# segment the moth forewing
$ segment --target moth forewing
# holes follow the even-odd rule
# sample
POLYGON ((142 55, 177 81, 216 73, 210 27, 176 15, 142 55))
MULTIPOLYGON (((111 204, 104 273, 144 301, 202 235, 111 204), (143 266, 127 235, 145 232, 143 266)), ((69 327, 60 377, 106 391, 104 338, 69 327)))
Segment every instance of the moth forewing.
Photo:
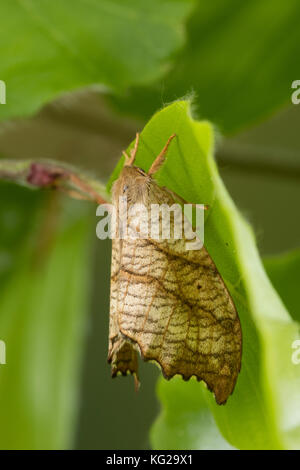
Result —
MULTIPOLYGON (((148 237, 126 238, 113 241, 111 290, 110 339, 109 359, 113 365, 113 375, 130 373, 137 374, 136 348, 146 361, 155 361, 161 368, 164 375, 168 380, 179 373, 185 381, 193 376, 205 382, 210 390, 214 392, 217 403, 224 404, 234 388, 240 368, 241 360, 241 329, 239 319, 232 299, 214 263, 204 247, 196 250, 186 250, 186 243, 191 243, 184 235, 180 238, 175 238, 174 217, 171 221, 170 239, 148 237)), ((150 213, 152 204, 165 204, 171 207, 175 202, 170 192, 158 186, 155 180, 147 174, 142 175, 138 168, 131 166, 125 166, 114 188, 114 203, 118 204, 116 197, 126 192, 129 206, 142 202, 150 213)))

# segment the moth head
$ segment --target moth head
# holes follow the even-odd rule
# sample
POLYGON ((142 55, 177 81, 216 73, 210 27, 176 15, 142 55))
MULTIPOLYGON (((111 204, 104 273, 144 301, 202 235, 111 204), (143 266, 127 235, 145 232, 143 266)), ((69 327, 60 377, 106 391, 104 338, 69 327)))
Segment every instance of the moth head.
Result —
POLYGON ((113 199, 116 203, 120 197, 126 197, 129 204, 133 204, 146 203, 148 198, 150 185, 153 175, 157 172, 162 165, 169 145, 176 135, 172 134, 167 141, 163 149, 155 159, 147 173, 142 169, 134 165, 139 143, 139 134, 137 132, 135 144, 130 153, 130 157, 124 150, 123 154, 125 158, 125 164, 118 179, 114 184, 113 189, 113 199))
POLYGON ((114 200, 117 201, 119 197, 126 197, 129 204, 141 203, 145 203, 147 198, 148 194, 149 185, 151 178, 144 170, 138 167, 131 165, 125 165, 122 170, 119 177, 115 182, 112 189, 113 197, 114 200))

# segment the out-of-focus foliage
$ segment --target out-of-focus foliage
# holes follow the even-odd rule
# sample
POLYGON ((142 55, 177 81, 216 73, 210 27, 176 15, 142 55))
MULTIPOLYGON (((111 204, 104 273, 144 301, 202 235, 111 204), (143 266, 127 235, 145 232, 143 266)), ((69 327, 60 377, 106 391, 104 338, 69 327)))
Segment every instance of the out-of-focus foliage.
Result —
POLYGON ((166 70, 172 54, 183 45, 184 36, 183 21, 191 9, 192 0, 93 0, 25 0, 19 1, 1 0, 0 13, 2 20, 0 32, 0 79, 6 81, 7 91, 7 102, 5 106, 0 107, 0 120, 27 115, 37 111, 42 105, 56 98, 59 94, 90 85, 97 85, 103 90, 121 91, 130 85, 149 83, 163 74, 166 70))
POLYGON ((0 339, 6 343, 6 365, 0 365, 0 449, 42 449, 64 448, 72 446, 75 431, 78 406, 78 385, 81 368, 83 344, 87 321, 90 262, 91 246, 91 228, 90 207, 85 203, 79 203, 46 196, 14 185, 0 183, 0 291, 0 339))
POLYGON ((231 0, 215 0, 210 2, 198 0, 197 8, 188 21, 188 37, 186 47, 182 50, 168 74, 151 87, 132 88, 130 94, 120 98, 113 98, 124 112, 133 112, 138 115, 148 118, 164 104, 191 93, 194 94, 194 102, 199 115, 217 124, 223 133, 231 133, 265 116, 290 101, 292 82, 300 76, 300 63, 296 60, 300 36, 298 22, 299 0, 290 0, 286 2, 279 0, 253 0, 249 1, 231 0))

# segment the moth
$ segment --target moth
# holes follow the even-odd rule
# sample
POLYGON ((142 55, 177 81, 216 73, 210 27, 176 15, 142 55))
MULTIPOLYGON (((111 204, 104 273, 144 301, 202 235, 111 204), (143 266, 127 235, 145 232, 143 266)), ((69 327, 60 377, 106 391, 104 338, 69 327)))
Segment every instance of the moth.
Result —
MULTIPOLYGON (((177 374, 187 381, 194 375, 198 381, 204 381, 209 390, 213 392, 217 403, 224 404, 233 391, 241 366, 242 344, 242 335, 239 317, 232 299, 213 261, 204 246, 198 250, 189 251, 185 249, 185 239, 158 240, 150 238, 124 238, 113 239, 112 248, 110 316, 108 361, 112 368, 112 376, 132 374, 138 387, 138 354, 146 361, 153 361, 159 365, 165 378, 170 379, 177 374)), ((166 188, 159 186, 154 177, 164 161, 169 145, 175 136, 172 135, 147 172, 134 165, 139 139, 139 134, 129 157, 124 151, 125 163, 120 175, 112 187, 112 200, 118 214, 120 215, 119 199, 121 195, 126 195, 129 205, 141 203, 150 208, 150 204, 165 204, 172 205, 179 196, 166 188)))

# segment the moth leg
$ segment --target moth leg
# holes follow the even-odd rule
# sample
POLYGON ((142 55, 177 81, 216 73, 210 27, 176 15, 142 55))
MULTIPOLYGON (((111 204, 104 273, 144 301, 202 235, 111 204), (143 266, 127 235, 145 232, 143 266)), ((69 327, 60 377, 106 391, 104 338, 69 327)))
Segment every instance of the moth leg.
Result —
MULTIPOLYGON (((74 174, 70 173, 67 176, 70 182, 77 188, 84 193, 88 195, 90 199, 94 201, 98 204, 104 204, 108 202, 104 199, 89 185, 85 183, 78 177, 74 174)), ((76 191, 77 195, 81 195, 79 191, 76 191)), ((82 200, 85 197, 83 196, 82 200)), ((74 196, 74 191, 73 194, 74 196)))
POLYGON ((140 383, 138 377, 138 355, 132 344, 127 341, 120 339, 115 345, 108 358, 108 362, 111 363, 112 370, 111 372, 113 378, 120 374, 124 376, 128 376, 128 373, 132 374, 134 378, 135 390, 138 391, 140 383))
POLYGON ((96 201, 98 204, 107 203, 91 186, 80 177, 68 170, 61 167, 55 166, 50 164, 36 163, 33 162, 30 167, 28 175, 26 177, 27 182, 35 186, 42 188, 48 188, 60 191, 66 193, 71 197, 81 199, 96 201))
POLYGON ((169 138, 167 142, 164 147, 160 153, 156 158, 152 164, 148 172, 148 175, 151 176, 157 172, 163 163, 165 159, 165 156, 167 152, 169 146, 171 142, 176 136, 176 134, 172 134, 169 138))
POLYGON ((84 195, 81 193, 75 190, 71 190, 61 186, 55 186, 55 190, 56 189, 61 192, 66 194, 70 197, 74 199, 80 200, 84 200, 91 201, 91 198, 88 196, 84 195))

